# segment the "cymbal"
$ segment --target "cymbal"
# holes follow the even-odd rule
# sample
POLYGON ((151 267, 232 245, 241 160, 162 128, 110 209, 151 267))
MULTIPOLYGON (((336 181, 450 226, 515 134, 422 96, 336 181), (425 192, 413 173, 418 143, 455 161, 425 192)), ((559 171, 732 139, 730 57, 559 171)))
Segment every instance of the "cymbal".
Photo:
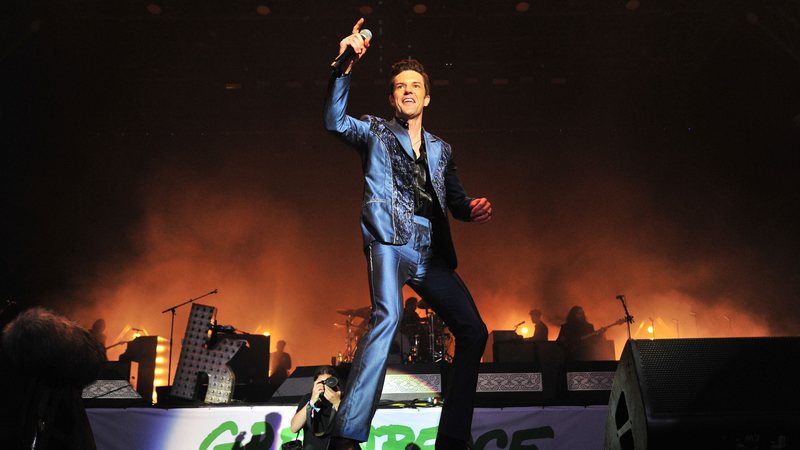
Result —
POLYGON ((337 313, 348 316, 355 316, 364 318, 368 318, 371 313, 371 307, 361 307, 363 308, 351 309, 341 309, 336 311, 337 313))

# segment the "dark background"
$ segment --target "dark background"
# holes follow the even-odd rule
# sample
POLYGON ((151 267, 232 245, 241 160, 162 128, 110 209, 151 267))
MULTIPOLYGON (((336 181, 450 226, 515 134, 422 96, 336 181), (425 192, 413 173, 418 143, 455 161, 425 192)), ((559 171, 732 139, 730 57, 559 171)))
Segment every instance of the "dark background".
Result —
MULTIPOLYGON (((3 128, 2 298, 24 306, 45 304, 89 326, 95 318, 106 317, 110 345, 135 326, 168 336, 170 320, 161 310, 218 288, 219 294, 201 299, 219 309, 219 322, 286 340, 297 364, 317 364, 344 348, 341 309, 369 305, 358 223, 361 188, 358 158, 321 128, 321 111, 330 63, 342 38, 362 14, 375 39, 354 75, 349 114, 387 114, 387 70, 391 62, 409 56, 422 60, 434 83, 424 126, 452 143, 467 192, 492 200, 495 220, 485 225, 453 224, 462 273, 490 329, 510 329, 534 307, 542 308, 553 339, 570 306, 581 304, 597 327, 623 315, 615 295, 625 294, 635 320, 631 331, 641 338, 649 335, 640 326, 654 324, 656 337, 783 335, 800 333, 797 151, 800 146, 800 4, 796 1, 535 1, 520 13, 517 1, 430 1, 424 15, 412 11, 417 2, 247 1, 14 1, 2 5, 0 61, 0 118, 3 128)), ((627 335, 622 326, 608 332, 619 350, 627 335)), ((189 310, 181 308, 175 320, 179 336, 189 310)))

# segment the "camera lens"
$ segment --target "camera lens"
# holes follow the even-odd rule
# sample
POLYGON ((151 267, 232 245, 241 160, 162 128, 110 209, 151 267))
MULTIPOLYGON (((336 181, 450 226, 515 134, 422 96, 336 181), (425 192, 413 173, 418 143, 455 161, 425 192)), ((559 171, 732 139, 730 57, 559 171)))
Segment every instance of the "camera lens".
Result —
POLYGON ((326 385, 330 388, 335 390, 337 387, 339 383, 337 378, 333 376, 332 376, 324 380, 325 386, 326 385))

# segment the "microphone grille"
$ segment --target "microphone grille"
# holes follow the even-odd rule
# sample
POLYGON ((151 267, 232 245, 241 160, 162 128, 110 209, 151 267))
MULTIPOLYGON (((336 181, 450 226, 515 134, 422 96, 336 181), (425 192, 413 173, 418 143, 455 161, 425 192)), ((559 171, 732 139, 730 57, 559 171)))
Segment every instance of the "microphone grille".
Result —
POLYGON ((370 30, 366 29, 362 29, 359 33, 365 40, 371 39, 372 38, 372 34, 370 30))

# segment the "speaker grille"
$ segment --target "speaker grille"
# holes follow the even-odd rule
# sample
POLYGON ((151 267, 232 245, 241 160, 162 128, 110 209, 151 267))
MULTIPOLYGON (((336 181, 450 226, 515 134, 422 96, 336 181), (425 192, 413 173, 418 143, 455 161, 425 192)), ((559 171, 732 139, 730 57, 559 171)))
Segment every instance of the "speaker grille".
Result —
POLYGON ((757 411, 770 412, 788 412, 797 409, 798 389, 787 390, 787 386, 797 386, 797 379, 790 367, 800 351, 800 341, 796 338, 731 338, 727 339, 680 339, 634 342, 638 347, 644 387, 643 391, 651 414, 681 414, 726 412, 732 414, 757 411))

